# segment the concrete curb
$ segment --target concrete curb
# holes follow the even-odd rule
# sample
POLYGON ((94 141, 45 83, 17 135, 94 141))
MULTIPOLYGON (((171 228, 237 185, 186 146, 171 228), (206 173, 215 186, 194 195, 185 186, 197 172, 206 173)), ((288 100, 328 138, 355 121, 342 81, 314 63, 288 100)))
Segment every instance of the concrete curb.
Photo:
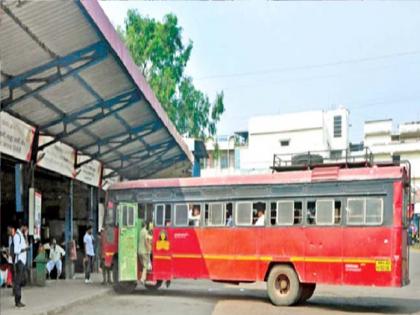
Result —
POLYGON ((78 299, 66 304, 57 306, 53 308, 37 313, 34 313, 34 315, 55 315, 65 311, 77 305, 84 304, 89 302, 97 298, 98 298, 102 297, 106 295, 110 295, 112 291, 112 289, 111 288, 98 293, 82 298, 78 299))

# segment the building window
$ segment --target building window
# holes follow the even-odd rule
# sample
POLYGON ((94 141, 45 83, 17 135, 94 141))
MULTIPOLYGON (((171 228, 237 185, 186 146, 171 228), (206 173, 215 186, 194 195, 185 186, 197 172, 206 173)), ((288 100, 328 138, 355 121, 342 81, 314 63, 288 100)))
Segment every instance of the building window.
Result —
POLYGON ((342 135, 342 116, 334 116, 334 123, 333 128, 334 138, 340 138, 342 135))
POLYGON ((283 139, 285 140, 280 140, 280 145, 283 147, 289 146, 290 144, 290 140, 288 139, 283 139))
POLYGON ((342 150, 331 150, 330 155, 330 159, 333 160, 338 160, 342 158, 342 150))
POLYGON ((220 165, 221 169, 225 169, 228 168, 228 157, 226 152, 221 152, 220 157, 220 165))

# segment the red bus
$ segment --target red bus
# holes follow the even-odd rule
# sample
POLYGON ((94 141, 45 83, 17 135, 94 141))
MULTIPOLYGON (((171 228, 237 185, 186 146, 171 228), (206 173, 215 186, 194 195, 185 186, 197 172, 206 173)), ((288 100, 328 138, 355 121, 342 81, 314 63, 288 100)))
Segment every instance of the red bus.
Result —
POLYGON ((376 165, 369 167, 349 168, 327 167, 260 175, 232 176, 213 178, 190 178, 141 180, 116 183, 108 191, 102 252, 106 265, 114 270, 114 289, 127 292, 134 290, 140 277, 142 267, 137 258, 138 227, 137 220, 153 221, 152 261, 145 286, 149 289, 156 289, 165 281, 179 278, 196 279, 207 279, 218 282, 235 283, 265 281, 270 301, 276 305, 293 305, 311 298, 317 284, 383 286, 400 287, 409 284, 407 232, 407 211, 410 200, 410 176, 408 167, 391 165, 385 166, 376 165))

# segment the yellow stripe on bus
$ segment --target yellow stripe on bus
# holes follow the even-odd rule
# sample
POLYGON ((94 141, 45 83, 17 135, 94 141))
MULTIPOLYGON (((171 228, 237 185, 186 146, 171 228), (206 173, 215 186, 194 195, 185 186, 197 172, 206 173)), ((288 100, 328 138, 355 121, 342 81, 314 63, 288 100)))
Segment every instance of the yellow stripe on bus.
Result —
MULTIPOLYGON (((175 254, 171 255, 157 255, 153 258, 163 260, 180 259, 194 259, 217 260, 224 260, 247 261, 262 261, 266 262, 273 261, 273 257, 271 256, 240 255, 218 255, 206 254, 202 255, 198 254, 175 254)), ((377 263, 378 259, 360 258, 350 258, 328 257, 306 257, 294 256, 290 258, 291 263, 292 262, 323 263, 360 263, 373 264, 377 263)), ((385 261, 390 264, 391 262, 388 258, 380 261, 385 261)))
POLYGON ((202 258, 202 255, 198 254, 173 254, 172 257, 175 258, 190 258, 194 259, 198 258, 198 259, 202 258))
POLYGON ((164 260, 170 260, 173 258, 170 256, 166 256, 157 255, 153 256, 153 259, 164 260))
POLYGON ((291 256, 290 261, 295 262, 308 262, 329 263, 376 263, 377 259, 359 258, 346 258, 326 257, 292 257, 291 256))
POLYGON ((155 259, 169 260, 172 259, 178 259, 182 258, 187 259, 199 259, 203 258, 209 260, 227 260, 250 261, 271 261, 274 259, 270 256, 260 256, 262 257, 255 256, 239 255, 241 256, 229 255, 211 255, 189 254, 173 254, 172 256, 166 255, 165 256, 159 255, 154 256, 155 259))

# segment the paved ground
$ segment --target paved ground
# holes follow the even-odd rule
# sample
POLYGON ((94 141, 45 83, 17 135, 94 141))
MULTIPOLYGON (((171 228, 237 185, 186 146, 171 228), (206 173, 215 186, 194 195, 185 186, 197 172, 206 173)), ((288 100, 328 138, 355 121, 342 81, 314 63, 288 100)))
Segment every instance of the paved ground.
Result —
POLYGON ((111 291, 110 287, 100 285, 100 278, 98 274, 93 275, 94 284, 85 284, 83 280, 83 275, 79 275, 75 280, 55 280, 47 281, 46 287, 27 287, 23 288, 23 301, 27 306, 21 309, 16 309, 14 305, 14 300, 11 289, 0 289, 0 314, 3 315, 53 314, 63 310, 76 304, 85 303, 97 299, 111 291))
POLYGON ((352 313, 377 314, 420 314, 420 251, 412 252, 411 259, 411 285, 400 289, 386 288, 319 286, 314 295, 305 305, 291 308, 278 308, 271 305, 266 295, 264 284, 259 284, 235 286, 229 286, 203 281, 175 281, 169 289, 164 288, 154 292, 138 289, 133 295, 118 295, 110 293, 86 304, 75 306, 66 310, 60 314, 111 314, 115 315, 124 314, 191 314, 202 315, 239 314, 243 315, 254 314, 276 315, 281 314, 347 314, 352 313))

